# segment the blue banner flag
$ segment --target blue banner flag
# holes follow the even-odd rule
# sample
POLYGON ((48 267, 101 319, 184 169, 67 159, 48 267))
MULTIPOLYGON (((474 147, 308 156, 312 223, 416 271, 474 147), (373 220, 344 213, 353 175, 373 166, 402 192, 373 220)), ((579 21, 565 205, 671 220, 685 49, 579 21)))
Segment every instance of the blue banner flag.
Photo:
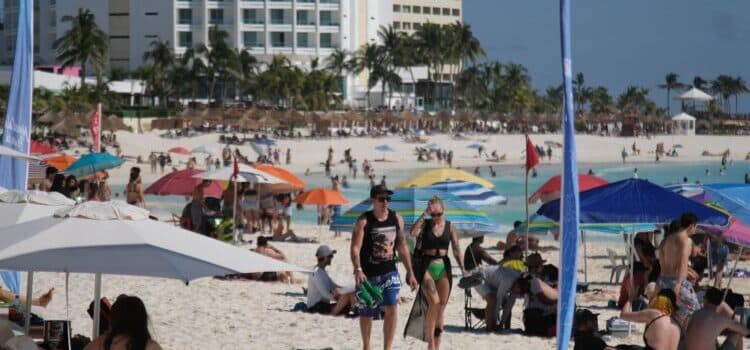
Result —
POLYGON ((562 185, 560 213, 562 233, 561 244, 560 264, 561 272, 559 288, 557 335, 559 350, 568 349, 573 325, 573 319, 575 304, 577 277, 577 258, 579 226, 579 191, 576 161, 574 104, 572 88, 572 69, 570 23, 570 0, 560 0, 560 24, 563 80, 564 90, 563 140, 562 185))
MULTIPOLYGON (((18 151, 28 154, 30 149, 30 137, 32 112, 33 78, 33 0, 19 0, 18 17, 18 25, 10 89, 3 131, 2 144, 18 151)), ((26 190, 27 182, 28 164, 26 160, 17 159, 5 156, 0 156, 0 186, 10 189, 26 190)), ((3 271, 0 275, 8 288, 17 295, 20 290, 18 272, 3 271)))

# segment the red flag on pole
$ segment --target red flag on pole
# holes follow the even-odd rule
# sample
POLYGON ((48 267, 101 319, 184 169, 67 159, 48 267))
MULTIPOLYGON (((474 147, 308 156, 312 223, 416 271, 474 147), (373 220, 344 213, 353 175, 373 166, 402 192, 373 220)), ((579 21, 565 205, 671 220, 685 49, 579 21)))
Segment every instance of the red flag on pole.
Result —
POLYGON ((101 104, 98 104, 96 108, 91 117, 91 121, 90 125, 91 133, 93 141, 93 152, 97 153, 101 152, 101 104))
POLYGON ((539 157, 535 147, 531 141, 528 135, 526 135, 526 171, 527 173, 539 163, 539 157))
POLYGON ((239 174, 239 166, 238 161, 236 155, 234 158, 234 162, 233 167, 234 165, 233 172, 233 178, 236 180, 239 174))

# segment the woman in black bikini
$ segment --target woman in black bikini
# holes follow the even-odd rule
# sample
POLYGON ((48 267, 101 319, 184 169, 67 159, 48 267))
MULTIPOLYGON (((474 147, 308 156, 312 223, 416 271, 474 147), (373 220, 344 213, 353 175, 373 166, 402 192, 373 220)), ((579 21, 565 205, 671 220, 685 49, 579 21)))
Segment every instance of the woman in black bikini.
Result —
POLYGON ((681 333, 680 326, 672 316, 677 310, 675 293, 670 289, 662 289, 650 302, 648 309, 643 310, 636 312, 631 312, 631 306, 629 300, 624 306, 621 312, 620 318, 628 321, 646 324, 643 334, 644 349, 649 350, 677 350, 679 345, 681 333))
MULTIPOLYGON (((404 335, 411 335, 428 342, 428 349, 439 349, 444 320, 444 313, 449 297, 452 284, 451 265, 448 256, 449 246, 451 246, 453 254, 461 269, 463 276, 467 275, 464 266, 457 233, 452 224, 444 219, 444 202, 437 195, 428 202, 427 208, 414 225, 411 231, 411 237, 419 237, 413 260, 415 275, 421 286, 421 292, 414 305, 404 335), (426 311, 421 328, 414 311, 424 308, 426 302, 426 311), (431 219, 424 219, 428 214, 431 219)), ((416 312, 422 316, 421 312, 416 312)))

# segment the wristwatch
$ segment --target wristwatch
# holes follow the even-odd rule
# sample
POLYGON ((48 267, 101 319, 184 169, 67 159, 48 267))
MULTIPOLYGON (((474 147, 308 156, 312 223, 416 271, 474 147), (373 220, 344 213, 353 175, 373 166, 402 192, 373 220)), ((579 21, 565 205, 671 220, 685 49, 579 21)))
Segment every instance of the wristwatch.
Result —
POLYGON ((357 274, 357 272, 361 272, 363 271, 361 267, 357 267, 356 269, 355 267, 354 274, 357 274))

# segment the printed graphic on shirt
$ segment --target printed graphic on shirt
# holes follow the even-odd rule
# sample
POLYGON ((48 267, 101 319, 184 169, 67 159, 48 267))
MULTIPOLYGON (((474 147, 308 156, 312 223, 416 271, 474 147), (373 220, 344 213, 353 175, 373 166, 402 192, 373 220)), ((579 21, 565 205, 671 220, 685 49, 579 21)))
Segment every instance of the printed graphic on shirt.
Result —
POLYGON ((394 248, 397 235, 397 230, 396 226, 390 226, 386 227, 380 227, 372 228, 368 234, 371 235, 373 246, 370 262, 374 264, 391 261, 394 259, 394 248))

